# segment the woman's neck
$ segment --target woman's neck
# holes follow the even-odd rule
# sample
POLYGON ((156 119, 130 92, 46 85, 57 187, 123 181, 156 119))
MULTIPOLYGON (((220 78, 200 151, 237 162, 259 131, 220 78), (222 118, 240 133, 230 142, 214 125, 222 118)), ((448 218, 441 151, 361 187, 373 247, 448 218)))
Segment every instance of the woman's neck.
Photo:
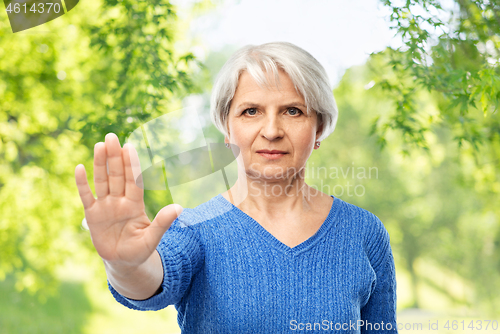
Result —
POLYGON ((254 211, 260 212, 272 216, 281 213, 287 213, 295 211, 307 211, 312 210, 312 200, 318 196, 325 195, 306 184, 304 178, 304 172, 292 175, 288 178, 256 178, 246 175, 246 173, 240 173, 235 185, 222 195, 233 204, 245 212, 254 211))

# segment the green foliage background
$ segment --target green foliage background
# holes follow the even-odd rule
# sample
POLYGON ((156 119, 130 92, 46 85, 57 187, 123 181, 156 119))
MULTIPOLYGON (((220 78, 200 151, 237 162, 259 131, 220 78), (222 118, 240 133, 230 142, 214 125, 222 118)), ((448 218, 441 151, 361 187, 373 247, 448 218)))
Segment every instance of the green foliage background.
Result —
MULTIPOLYGON (((117 133, 122 143, 129 133, 143 123, 181 106, 184 97, 194 93, 204 99, 206 113, 212 79, 234 48, 211 53, 202 64, 188 51, 195 41, 185 39, 190 17, 179 19, 176 7, 167 1, 87 0, 62 17, 25 33, 11 34, 6 15, 0 15, 0 330, 8 333, 43 332, 49 327, 53 333, 110 332, 177 331, 173 309, 159 315, 130 311, 117 304, 107 292, 104 271, 86 231, 81 228, 83 213, 74 181, 74 167, 83 162, 91 181, 93 146, 109 132, 117 133)), ((494 1, 458 0, 446 21, 439 2, 426 0, 395 2, 384 0, 382 4, 391 11, 389 19, 403 41, 403 47, 373 54, 365 65, 349 69, 334 92, 340 111, 337 129, 309 159, 310 171, 323 167, 322 172, 310 177, 308 183, 376 214, 389 230, 398 272, 398 309, 419 308, 457 312, 475 311, 477 315, 498 315, 500 283, 499 175, 500 135, 498 104, 500 97, 499 51, 500 43, 499 5, 494 1)), ((146 207, 151 218, 169 202, 169 195, 159 191, 146 191, 146 207)), ((206 139, 220 143, 223 137, 212 125, 203 129, 206 139)), ((203 1, 192 5, 190 16, 212 9, 214 3, 203 1)))

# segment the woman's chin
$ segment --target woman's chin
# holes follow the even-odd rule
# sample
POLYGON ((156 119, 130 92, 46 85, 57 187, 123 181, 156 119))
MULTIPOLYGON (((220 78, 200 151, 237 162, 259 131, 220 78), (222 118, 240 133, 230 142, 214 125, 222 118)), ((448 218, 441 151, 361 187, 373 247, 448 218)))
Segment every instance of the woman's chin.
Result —
POLYGON ((265 182, 270 183, 281 183, 285 182, 288 183, 293 176, 294 173, 286 173, 286 169, 281 168, 277 167, 278 168, 268 168, 264 171, 252 171, 251 173, 247 173, 247 176, 253 181, 265 182))

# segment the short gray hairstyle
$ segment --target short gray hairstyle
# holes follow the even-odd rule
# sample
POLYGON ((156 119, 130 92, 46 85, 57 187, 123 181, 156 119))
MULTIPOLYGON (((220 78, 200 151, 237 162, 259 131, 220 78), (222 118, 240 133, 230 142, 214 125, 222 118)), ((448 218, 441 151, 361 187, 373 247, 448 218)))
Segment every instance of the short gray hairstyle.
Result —
POLYGON ((278 84, 278 69, 282 69, 290 78, 296 89, 304 98, 307 108, 307 115, 311 109, 317 113, 320 126, 324 126, 319 141, 327 137, 334 131, 338 116, 338 110, 326 72, 322 65, 309 53, 301 48, 289 42, 273 42, 260 45, 247 45, 236 51, 226 62, 216 77, 212 91, 211 100, 210 116, 213 123, 224 135, 228 136, 227 121, 231 102, 236 91, 240 74, 246 70, 260 86, 265 85, 267 80, 264 71, 273 73, 278 84))

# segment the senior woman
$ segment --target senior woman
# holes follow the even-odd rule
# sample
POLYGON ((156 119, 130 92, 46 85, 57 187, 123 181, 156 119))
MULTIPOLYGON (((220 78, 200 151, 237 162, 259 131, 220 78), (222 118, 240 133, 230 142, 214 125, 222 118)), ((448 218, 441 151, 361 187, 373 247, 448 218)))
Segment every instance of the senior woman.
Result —
POLYGON ((396 314, 396 288, 394 262, 387 232, 380 220, 370 212, 308 186, 304 181, 305 166, 309 156, 334 129, 337 117, 337 109, 324 69, 309 53, 291 43, 278 42, 244 47, 233 54, 220 71, 213 88, 211 106, 212 121, 225 136, 226 147, 239 147, 237 181, 229 190, 192 209, 174 204, 164 207, 151 223, 144 210, 143 191, 135 182, 133 170, 134 150, 127 144, 121 147, 116 135, 108 134, 104 142, 95 145, 94 178, 97 200, 91 193, 82 164, 76 167, 75 176, 93 243, 105 266, 109 288, 116 300, 129 308, 139 310, 158 310, 172 304, 176 306, 179 325, 183 333, 284 333, 302 331, 332 331, 354 333, 397 333, 396 314))

